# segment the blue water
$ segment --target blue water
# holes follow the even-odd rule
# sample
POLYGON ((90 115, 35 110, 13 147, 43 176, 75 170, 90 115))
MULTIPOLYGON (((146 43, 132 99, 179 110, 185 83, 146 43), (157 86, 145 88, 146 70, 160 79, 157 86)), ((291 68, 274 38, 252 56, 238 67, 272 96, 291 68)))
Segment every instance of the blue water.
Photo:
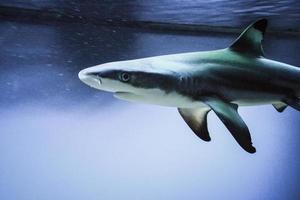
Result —
MULTIPOLYGON (((1 21, 0 26, 0 42, 2 47, 0 54, 0 200, 25 200, 42 199, 46 200, 83 199, 95 200, 102 199, 143 199, 147 200, 166 199, 174 200, 189 199, 193 200, 204 199, 241 199, 245 200, 262 199, 299 199, 300 161, 299 155, 300 145, 299 123, 300 113, 289 108, 282 114, 277 113, 273 107, 265 106, 241 108, 240 112, 249 127, 257 153, 253 155, 246 153, 239 147, 226 129, 213 113, 209 115, 209 128, 212 138, 210 143, 203 142, 196 137, 180 117, 176 109, 149 105, 128 103, 113 98, 111 94, 92 89, 80 82, 77 76, 78 71, 86 67, 110 61, 131 59, 173 53, 216 49, 228 46, 237 35, 233 34, 190 35, 150 32, 134 29, 76 24, 56 23, 52 25, 32 24, 24 24, 1 21)), ((267 57, 300 66, 298 51, 300 44, 299 38, 266 36, 265 49, 267 57)))
MULTIPOLYGON (((186 125, 174 108, 129 103, 115 99, 111 94, 91 89, 79 81, 77 74, 81 69, 101 63, 174 53, 217 49, 226 47, 238 36, 234 34, 203 34, 191 35, 180 33, 148 32, 144 30, 115 27, 106 27, 89 24, 46 23, 18 23, 1 20, 0 26, 0 200, 12 200, 55 199, 60 200, 137 199, 150 200, 165 199, 176 200, 189 199, 193 200, 204 199, 212 200, 227 199, 259 200, 264 199, 280 200, 285 199, 289 200, 300 199, 300 159, 298 154, 300 150, 300 113, 290 108, 280 114, 271 106, 246 107, 240 108, 241 115, 249 127, 257 153, 253 155, 245 153, 236 143, 219 119, 212 112, 208 119, 212 140, 209 144, 198 139, 186 125)), ((268 16, 271 27, 286 28, 300 28, 300 1, 218 1, 165 0, 141 1, 95 1, 35 0, 28 1, 10 0, 0 0, 1 5, 50 10, 78 16, 94 17, 100 20, 109 19, 139 20, 241 27, 255 19, 268 16)), ((264 42, 266 57, 295 65, 300 66, 299 48, 300 44, 299 37, 267 36, 264 42)))
POLYGON ((141 0, 90 1, 46 0, 23 1, 15 0, 1 0, 0 5, 16 6, 28 8, 51 10, 78 16, 86 16, 100 19, 113 19, 138 20, 178 23, 199 24, 218 26, 230 26, 239 27, 259 18, 266 17, 270 20, 271 27, 288 28, 300 28, 300 0, 275 0, 261 1, 253 0, 249 1, 213 0, 209 1, 199 0, 153 0, 149 1, 141 0))

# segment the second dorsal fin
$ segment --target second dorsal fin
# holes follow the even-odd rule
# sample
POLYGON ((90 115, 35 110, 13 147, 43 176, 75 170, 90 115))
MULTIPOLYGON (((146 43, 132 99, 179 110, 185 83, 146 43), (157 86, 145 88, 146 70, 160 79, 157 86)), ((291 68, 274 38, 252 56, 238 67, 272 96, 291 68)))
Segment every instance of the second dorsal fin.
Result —
POLYGON ((257 57, 264 56, 264 54, 262 46, 262 39, 263 41, 265 31, 267 27, 268 22, 267 19, 261 19, 257 21, 248 26, 234 42, 229 48, 230 48, 230 50, 238 52, 247 54, 251 56, 255 56, 257 57))

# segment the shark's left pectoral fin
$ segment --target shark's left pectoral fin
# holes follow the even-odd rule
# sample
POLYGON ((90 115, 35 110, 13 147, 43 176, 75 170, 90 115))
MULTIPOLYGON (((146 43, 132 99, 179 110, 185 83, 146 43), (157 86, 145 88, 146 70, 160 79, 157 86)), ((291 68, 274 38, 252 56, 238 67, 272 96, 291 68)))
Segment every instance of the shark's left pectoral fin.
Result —
POLYGON ((204 99, 204 101, 216 114, 224 124, 238 143, 244 150, 250 153, 255 153, 256 151, 255 147, 253 147, 249 130, 247 126, 238 113, 237 108, 238 108, 236 104, 231 104, 233 103, 226 102, 217 98, 208 98, 204 99))
POLYGON ((178 108, 178 110, 180 114, 184 120, 197 136, 201 139, 205 141, 210 141, 211 139, 208 131, 207 124, 207 116, 209 112, 211 109, 208 107, 205 107, 201 108, 194 109, 188 108, 178 108))
POLYGON ((287 105, 285 103, 279 102, 280 103, 276 103, 272 104, 275 109, 279 112, 281 113, 282 112, 287 108, 287 105))

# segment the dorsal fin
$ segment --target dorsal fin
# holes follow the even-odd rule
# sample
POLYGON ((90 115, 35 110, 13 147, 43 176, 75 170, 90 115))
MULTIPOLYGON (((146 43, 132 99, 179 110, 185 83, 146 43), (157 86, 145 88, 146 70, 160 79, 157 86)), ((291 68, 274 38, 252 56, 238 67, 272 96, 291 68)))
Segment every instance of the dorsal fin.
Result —
POLYGON ((268 23, 267 19, 261 19, 257 21, 248 26, 234 42, 230 47, 230 50, 235 51, 240 53, 244 53, 249 55, 259 57, 264 55, 263 49, 261 44, 264 37, 264 36, 268 23))

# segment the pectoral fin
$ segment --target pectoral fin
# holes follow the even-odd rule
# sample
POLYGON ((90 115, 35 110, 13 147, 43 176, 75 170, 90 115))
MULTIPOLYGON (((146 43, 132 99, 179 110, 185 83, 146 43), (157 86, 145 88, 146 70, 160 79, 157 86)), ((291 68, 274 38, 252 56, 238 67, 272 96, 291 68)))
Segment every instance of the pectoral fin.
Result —
POLYGON ((229 103, 224 101, 217 98, 206 98, 204 101, 216 114, 224 124, 241 147, 246 151, 250 153, 255 153, 256 151, 255 147, 253 147, 249 130, 247 126, 238 113, 237 108, 238 108, 236 104, 229 103))
POLYGON ((209 135, 208 129, 207 126, 207 117, 208 113, 211 109, 207 107, 203 107, 205 108, 192 109, 186 108, 178 108, 178 110, 180 114, 184 120, 193 131, 198 137, 205 141, 210 141, 211 139, 209 135))
POLYGON ((284 103, 278 102, 280 103, 277 103, 273 104, 273 106, 277 111, 281 113, 282 112, 287 108, 287 105, 284 103))

